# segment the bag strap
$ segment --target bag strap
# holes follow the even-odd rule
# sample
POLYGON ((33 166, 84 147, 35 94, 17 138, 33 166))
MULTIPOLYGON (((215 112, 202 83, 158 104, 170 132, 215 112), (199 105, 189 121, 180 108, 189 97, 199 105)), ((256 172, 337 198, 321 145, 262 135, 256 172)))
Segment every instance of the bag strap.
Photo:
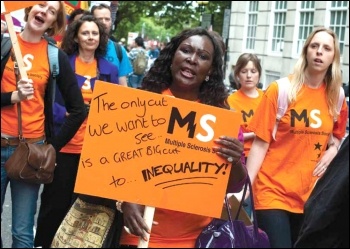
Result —
POLYGON ((58 57, 59 57, 58 53, 59 53, 58 47, 54 44, 52 42, 48 41, 48 52, 47 50, 48 55, 50 68, 51 78, 51 89, 52 103, 50 104, 54 105, 56 92, 55 94, 56 88, 56 79, 59 74, 59 61, 58 57))
MULTIPOLYGON (((253 220, 254 232, 253 238, 256 242, 258 239, 258 226, 255 209, 253 197, 253 191, 251 183, 249 176, 247 176, 241 201, 240 202, 239 207, 236 214, 235 220, 238 220, 239 215, 243 205, 244 200, 243 196, 244 197, 246 193, 248 188, 249 188, 251 198, 250 199, 252 212, 253 216, 253 220)), ((228 214, 229 220, 232 224, 233 221, 231 215, 230 209, 229 207, 227 195, 225 195, 225 200, 226 210, 228 214)))
POLYGON ((113 42, 114 44, 118 59, 121 64, 123 57, 121 46, 121 45, 116 42, 113 42))
POLYGON ((337 111, 336 115, 333 116, 335 116, 334 121, 335 123, 337 120, 337 115, 339 115, 341 111, 342 106, 345 98, 345 92, 343 88, 344 87, 340 87, 339 92, 339 97, 337 107, 337 111))
POLYGON ((288 107, 288 95, 290 84, 288 77, 284 77, 276 81, 278 85, 278 91, 277 110, 276 121, 273 129, 272 136, 275 141, 276 141, 275 135, 276 137, 277 128, 281 118, 283 117, 288 107))
MULTIPOLYGON (((22 141, 23 139, 22 126, 21 109, 21 102, 18 102, 17 105, 18 123, 18 132, 19 140, 22 141)), ((18 83, 20 79, 20 74, 17 62, 15 58, 14 59, 14 71, 16 79, 16 87, 18 91, 18 83)))

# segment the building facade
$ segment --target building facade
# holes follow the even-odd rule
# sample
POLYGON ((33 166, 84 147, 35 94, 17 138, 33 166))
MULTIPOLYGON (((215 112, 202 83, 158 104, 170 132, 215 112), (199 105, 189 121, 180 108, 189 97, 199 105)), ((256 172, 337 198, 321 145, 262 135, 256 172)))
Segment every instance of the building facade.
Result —
POLYGON ((301 52, 304 42, 308 36, 315 27, 323 26, 328 27, 334 30, 338 36, 341 50, 341 63, 343 74, 343 83, 348 84, 349 80, 349 3, 346 1, 240 1, 231 3, 231 13, 228 43, 228 51, 226 63, 226 73, 225 77, 227 84, 231 66, 235 64, 239 56, 243 53, 255 53, 261 61, 262 69, 261 81, 264 90, 273 81, 292 73, 295 64, 301 52))

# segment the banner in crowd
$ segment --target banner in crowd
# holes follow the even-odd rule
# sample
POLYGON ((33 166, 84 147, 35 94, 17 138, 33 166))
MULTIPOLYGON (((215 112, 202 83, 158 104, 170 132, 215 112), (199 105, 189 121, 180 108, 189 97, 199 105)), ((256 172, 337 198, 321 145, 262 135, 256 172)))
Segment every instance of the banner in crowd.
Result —
POLYGON ((13 11, 21 9, 38 4, 44 2, 42 1, 1 1, 1 14, 6 13, 12 12, 13 11))
POLYGON ((68 19, 72 11, 74 11, 76 9, 80 8, 85 10, 89 10, 89 8, 88 1, 64 1, 66 10, 67 18, 68 19))

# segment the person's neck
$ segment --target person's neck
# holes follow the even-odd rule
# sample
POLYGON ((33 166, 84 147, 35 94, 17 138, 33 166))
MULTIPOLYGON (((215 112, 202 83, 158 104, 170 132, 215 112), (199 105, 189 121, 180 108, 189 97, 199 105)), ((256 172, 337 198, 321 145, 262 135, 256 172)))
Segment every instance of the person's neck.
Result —
POLYGON ((307 71, 305 73, 305 84, 311 88, 316 89, 317 89, 323 84, 325 76, 325 73, 311 73, 307 71))
POLYGON ((95 53, 94 52, 96 51, 87 51, 79 50, 79 54, 78 56, 82 61, 86 63, 90 63, 94 61, 95 57, 95 53))
POLYGON ((251 98, 255 98, 259 96, 259 94, 255 87, 253 88, 241 88, 240 90, 247 96, 251 98))
POLYGON ((170 87, 169 89, 172 94, 174 97, 183 99, 191 101, 198 101, 198 99, 199 91, 192 90, 190 91, 185 91, 181 89, 179 90, 175 89, 177 88, 170 87))
POLYGON ((31 32, 27 29, 25 28, 20 34, 21 39, 27 42, 33 43, 37 43, 41 41, 43 34, 39 34, 39 35, 33 32, 31 32))

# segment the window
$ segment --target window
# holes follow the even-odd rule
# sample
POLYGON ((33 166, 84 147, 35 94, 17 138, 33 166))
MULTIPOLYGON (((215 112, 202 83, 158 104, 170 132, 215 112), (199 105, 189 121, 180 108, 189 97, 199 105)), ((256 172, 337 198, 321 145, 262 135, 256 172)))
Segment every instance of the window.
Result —
POLYGON ((330 25, 329 27, 337 34, 339 41, 341 56, 343 53, 344 46, 345 40, 346 24, 347 16, 348 2, 346 1, 332 1, 331 3, 330 16, 331 16, 330 21, 330 25))
POLYGON ((267 70, 265 73, 265 82, 264 89, 266 89, 272 82, 277 80, 281 78, 280 74, 279 72, 269 71, 267 70))
POLYGON ((301 1, 300 18, 297 45, 297 55, 301 54, 304 43, 309 34, 311 33, 314 27, 314 11, 315 1, 301 1))
POLYGON ((285 27, 286 23, 287 2, 288 1, 277 1, 276 0, 275 5, 274 21, 273 26, 272 45, 271 50, 274 52, 283 52, 284 42, 285 27))
POLYGON ((258 9, 258 1, 251 1, 249 2, 248 19, 247 36, 246 49, 249 49, 254 50, 255 46, 256 30, 257 25, 258 9))

